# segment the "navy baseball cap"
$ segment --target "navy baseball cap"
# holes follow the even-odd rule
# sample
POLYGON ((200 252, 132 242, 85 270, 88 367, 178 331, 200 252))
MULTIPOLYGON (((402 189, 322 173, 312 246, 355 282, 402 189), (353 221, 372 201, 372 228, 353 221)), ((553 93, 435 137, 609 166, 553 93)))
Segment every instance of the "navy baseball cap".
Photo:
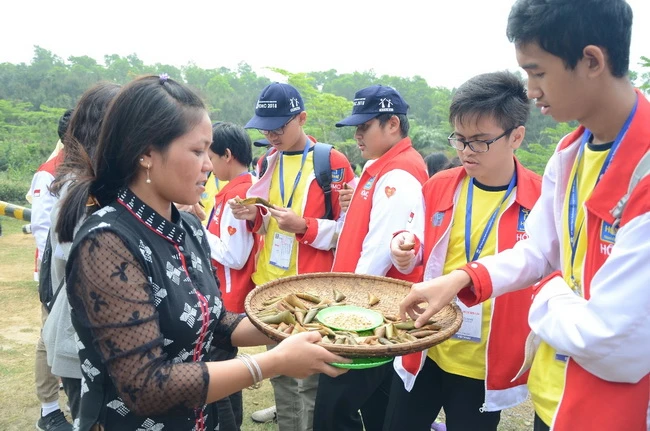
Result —
POLYGON ((358 91, 354 96, 352 114, 336 124, 336 127, 351 126, 358 126, 384 113, 397 114, 407 114, 409 106, 395 89, 389 86, 374 85, 358 91))
POLYGON ((304 110, 304 104, 301 96, 297 89, 288 84, 275 82, 269 85, 262 90, 256 105, 255 114, 244 127, 262 130, 274 130, 280 128, 286 124, 290 119, 304 110))

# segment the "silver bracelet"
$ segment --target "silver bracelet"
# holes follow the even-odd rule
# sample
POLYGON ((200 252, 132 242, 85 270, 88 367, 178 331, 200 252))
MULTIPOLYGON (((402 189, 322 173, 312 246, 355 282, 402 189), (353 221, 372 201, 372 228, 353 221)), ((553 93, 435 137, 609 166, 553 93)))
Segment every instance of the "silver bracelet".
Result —
POLYGON ((257 373, 258 383, 259 381, 260 385, 264 378, 262 372, 262 371, 256 359, 249 355, 250 354, 243 353, 242 355, 246 356, 250 361, 253 365, 257 373))
POLYGON ((247 388, 249 389, 259 389, 262 384, 262 375, 261 370, 259 366, 255 360, 249 355, 245 353, 240 354, 236 357, 241 360, 245 364, 249 371, 253 379, 253 384, 247 388))

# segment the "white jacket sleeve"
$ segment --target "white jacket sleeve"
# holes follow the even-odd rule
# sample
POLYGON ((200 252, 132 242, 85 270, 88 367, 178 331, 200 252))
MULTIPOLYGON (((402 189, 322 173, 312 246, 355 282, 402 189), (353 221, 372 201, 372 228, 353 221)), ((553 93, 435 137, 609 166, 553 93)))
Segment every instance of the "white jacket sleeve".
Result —
POLYGON ((246 263, 249 257, 254 244, 254 237, 252 233, 247 230, 246 220, 239 220, 234 218, 229 205, 224 205, 224 209, 221 216, 220 229, 220 237, 211 233, 206 230, 208 242, 211 250, 211 257, 224 266, 237 270, 241 269, 246 263))
POLYGON ((394 233, 404 228, 416 203, 422 200, 421 184, 414 176, 405 171, 397 169, 382 176, 375 185, 368 233, 363 241, 362 252, 354 273, 385 276, 392 264, 390 254, 390 242, 394 233))
POLYGON ((635 383, 650 372, 650 292, 648 288, 650 252, 650 213, 633 219, 618 231, 615 243, 608 258, 592 279, 590 300, 575 295, 561 277, 556 277, 543 286, 533 302, 529 315, 530 328, 560 353, 568 355, 589 372, 605 380, 617 382, 635 383))
POLYGON ((50 218, 50 214, 57 200, 57 198, 51 194, 48 188, 55 178, 47 171, 39 171, 34 174, 30 189, 30 194, 32 195, 31 224, 32 233, 35 239, 39 258, 42 256, 51 223, 50 218))

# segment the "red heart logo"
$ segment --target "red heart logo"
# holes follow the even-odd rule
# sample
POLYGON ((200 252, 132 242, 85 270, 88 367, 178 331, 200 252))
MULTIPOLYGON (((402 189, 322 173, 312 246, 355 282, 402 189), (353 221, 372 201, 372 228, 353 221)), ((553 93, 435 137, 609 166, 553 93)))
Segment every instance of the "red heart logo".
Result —
POLYGON ((235 234, 237 231, 237 229, 231 226, 228 226, 227 231, 228 229, 228 232, 231 236, 235 234))
POLYGON ((385 193, 388 198, 390 198, 396 191, 395 187, 386 186, 385 189, 385 193))

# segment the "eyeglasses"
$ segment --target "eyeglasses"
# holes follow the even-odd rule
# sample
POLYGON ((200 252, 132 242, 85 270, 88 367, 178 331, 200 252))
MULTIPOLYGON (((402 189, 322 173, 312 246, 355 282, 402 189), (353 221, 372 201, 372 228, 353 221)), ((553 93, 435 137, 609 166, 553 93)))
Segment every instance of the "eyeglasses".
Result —
POLYGON ((375 119, 374 118, 370 120, 357 126, 357 132, 360 133, 364 133, 371 127, 373 122, 375 119))
POLYGON ((297 115, 289 119, 284 125, 279 128, 272 130, 266 130, 258 129, 263 135, 267 136, 270 134, 279 135, 277 136, 282 135, 284 134, 284 130, 290 122, 297 118, 297 115))
POLYGON ((450 145, 457 150, 463 151, 468 145, 472 151, 478 153, 483 153, 489 151, 489 146, 498 140, 507 135, 519 126, 515 126, 505 131, 500 135, 492 139, 488 140, 477 140, 467 141, 456 137, 455 132, 451 133, 447 139, 450 145))

